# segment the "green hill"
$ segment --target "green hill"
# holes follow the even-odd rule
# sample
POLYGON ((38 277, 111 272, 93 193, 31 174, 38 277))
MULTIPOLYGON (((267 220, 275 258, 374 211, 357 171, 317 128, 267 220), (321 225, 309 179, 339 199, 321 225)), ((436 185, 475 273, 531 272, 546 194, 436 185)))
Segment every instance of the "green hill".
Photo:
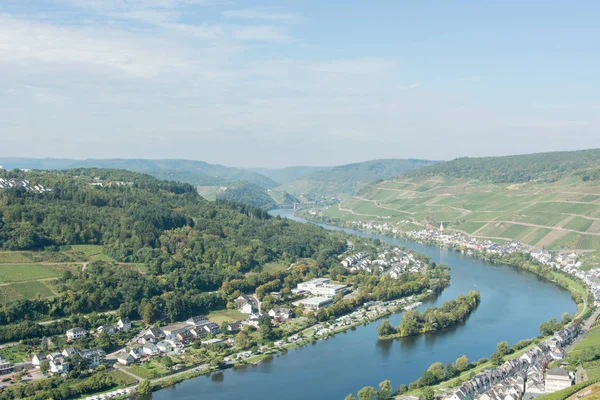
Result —
POLYGON ((278 188, 294 195, 302 195, 309 198, 330 197, 342 197, 355 194, 365 185, 379 180, 388 179, 399 174, 432 164, 432 161, 406 159, 382 159, 350 164, 319 170, 285 184, 278 188))
POLYGON ((583 178, 595 180, 600 179, 600 149, 590 149, 577 151, 541 153, 499 157, 461 158, 446 162, 432 165, 406 174, 408 177, 421 178, 435 176, 443 176, 449 178, 477 179, 482 182, 493 183, 516 183, 534 181, 552 182, 570 176, 579 176, 583 178))
POLYGON ((333 167, 323 167, 301 166, 295 166, 293 167, 288 167, 276 169, 260 168, 253 168, 249 170, 259 173, 267 177, 280 184, 280 185, 284 185, 294 180, 299 179, 313 173, 325 170, 329 170, 333 167))
POLYGON ((219 189, 216 194, 216 199, 247 204, 266 209, 276 208, 277 204, 272 197, 268 194, 266 190, 256 185, 246 182, 238 182, 231 185, 219 189))
POLYGON ((34 274, 59 278, 53 288, 56 296, 45 298, 30 296, 34 287, 19 288, 28 291, 19 297, 4 298, 0 314, 0 342, 40 336, 38 325, 24 322, 112 310, 118 310, 118 315, 144 319, 148 324, 162 319, 168 321, 181 321, 190 316, 222 308, 240 292, 253 292, 258 286, 271 282, 273 287, 281 288, 284 275, 272 276, 262 268, 269 263, 289 264, 304 258, 316 264, 317 256, 322 269, 338 263, 337 256, 346 249, 346 241, 341 233, 328 231, 313 225, 296 223, 285 219, 270 217, 265 211, 255 207, 224 202, 209 202, 201 198, 192 185, 169 181, 161 181, 149 176, 122 170, 92 169, 75 169, 55 172, 41 171, 24 172, 0 170, 0 177, 4 179, 26 179, 34 186, 40 184, 52 190, 39 193, 19 188, 0 189, 0 243, 4 260, 22 263, 8 266, 0 278, 24 281, 34 274), (45 266, 24 266, 27 260, 53 260, 70 249, 93 252, 107 256, 89 263, 86 268, 45 266), (120 263, 134 263, 146 266, 142 272, 124 267, 120 263))
POLYGON ((390 222, 410 221, 419 225, 445 223, 448 228, 464 232, 479 237, 511 240, 515 239, 528 244, 553 250, 575 250, 583 252, 592 252, 600 249, 600 180, 597 172, 600 167, 600 150, 537 154, 517 156, 480 158, 464 158, 428 166, 382 182, 364 187, 358 194, 337 206, 323 210, 323 216, 333 219, 390 222))
POLYGON ((199 186, 217 186, 224 185, 239 181, 246 181, 264 188, 272 188, 279 185, 271 179, 256 172, 242 169, 211 164, 200 161, 182 160, 116 159, 88 159, 84 160, 62 159, 6 158, 0 158, 0 164, 5 168, 60 170, 72 168, 102 168, 121 169, 148 174, 160 179, 173 180, 199 186))

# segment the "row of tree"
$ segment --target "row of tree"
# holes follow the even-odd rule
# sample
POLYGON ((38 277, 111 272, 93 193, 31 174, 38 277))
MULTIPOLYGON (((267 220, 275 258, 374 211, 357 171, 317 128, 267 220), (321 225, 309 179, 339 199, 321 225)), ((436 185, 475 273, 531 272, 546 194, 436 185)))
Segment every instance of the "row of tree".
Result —
POLYGON ((422 313, 417 310, 410 310, 405 312, 398 328, 394 329, 386 319, 378 328, 379 336, 384 337, 394 335, 401 337, 416 335, 427 332, 441 330, 465 321, 472 312, 476 309, 480 302, 480 291, 471 291, 466 296, 460 295, 454 300, 447 301, 438 308, 428 308, 422 313))

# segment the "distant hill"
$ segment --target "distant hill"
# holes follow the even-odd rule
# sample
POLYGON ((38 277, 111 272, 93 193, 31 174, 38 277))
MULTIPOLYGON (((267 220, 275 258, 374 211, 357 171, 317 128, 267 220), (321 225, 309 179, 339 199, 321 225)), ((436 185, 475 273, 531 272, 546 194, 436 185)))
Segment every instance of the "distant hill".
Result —
POLYGON ((356 195, 335 206, 322 210, 322 216, 335 221, 369 221, 393 223, 431 224, 438 227, 441 221, 448 229, 460 231, 475 236, 497 240, 516 240, 542 249, 584 252, 587 266, 600 265, 600 150, 577 151, 480 158, 462 158, 421 168, 388 180, 366 186, 356 195))
POLYGON ((375 181, 387 179, 406 172, 436 163, 432 161, 409 159, 382 159, 344 165, 336 167, 324 168, 294 180, 278 188, 295 195, 301 195, 312 198, 335 196, 348 196, 356 193, 364 186, 375 181))
POLYGON ((280 185, 284 185, 294 180, 298 179, 315 172, 326 170, 331 170, 333 167, 323 167, 301 166, 295 166, 291 167, 287 167, 278 169, 258 168, 252 168, 248 170, 259 173, 267 177, 280 184, 280 185))
POLYGON ((174 180, 198 186, 213 186, 224 185, 239 181, 245 181, 264 188, 278 187, 278 183, 267 177, 255 172, 238 168, 228 167, 220 165, 210 164, 200 161, 166 159, 162 160, 136 159, 88 159, 84 160, 62 159, 4 158, 0 158, 0 165, 8 169, 18 168, 60 170, 74 168, 104 168, 123 169, 135 172, 145 173, 160 179, 174 180))
POLYGON ((247 204, 265 209, 277 208, 277 204, 271 196, 270 196, 265 189, 253 184, 246 182, 238 182, 218 190, 215 199, 247 204))
POLYGON ((518 183, 533 180, 551 182, 572 175, 585 176, 589 179, 600 179, 600 149, 543 153, 498 157, 466 158, 460 158, 447 162, 435 164, 406 174, 410 177, 419 178, 431 176, 442 176, 450 178, 478 179, 483 182, 496 183, 518 183))

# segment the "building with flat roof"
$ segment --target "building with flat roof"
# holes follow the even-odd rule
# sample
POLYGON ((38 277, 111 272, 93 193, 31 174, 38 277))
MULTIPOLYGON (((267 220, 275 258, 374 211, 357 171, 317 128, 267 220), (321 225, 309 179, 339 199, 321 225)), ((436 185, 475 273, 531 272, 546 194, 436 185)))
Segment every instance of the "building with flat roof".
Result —
POLYGON ((316 296, 334 297, 339 293, 344 293, 346 289, 347 285, 335 284, 330 283, 330 278, 316 278, 309 281, 303 282, 297 285, 297 291, 301 291, 308 292, 316 296))
POLYGON ((306 310, 315 311, 319 310, 320 308, 324 308, 328 306, 333 303, 333 299, 329 297, 311 297, 313 298, 304 299, 296 302, 293 304, 301 304, 306 310))

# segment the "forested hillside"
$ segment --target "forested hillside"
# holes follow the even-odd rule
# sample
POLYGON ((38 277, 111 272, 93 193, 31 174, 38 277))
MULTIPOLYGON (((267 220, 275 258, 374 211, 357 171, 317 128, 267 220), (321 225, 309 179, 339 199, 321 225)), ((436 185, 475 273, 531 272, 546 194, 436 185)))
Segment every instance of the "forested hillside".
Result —
POLYGON ((580 177, 584 180, 600 180, 600 149, 578 151, 541 153, 500 157, 462 158, 429 166, 406 174, 408 177, 419 178, 434 176, 442 176, 450 178, 477 179, 485 183, 518 183, 532 181, 552 182, 573 175, 580 177))
MULTIPOLYGON (((0 190, 0 247, 9 250, 32 250, 36 253, 50 255, 74 245, 102 245, 106 255, 119 262, 146 264, 145 275, 110 262, 94 261, 84 270, 66 270, 57 286, 58 296, 9 302, 0 309, 0 325, 88 312, 120 309, 120 314, 152 321, 161 318, 180 320, 188 315, 223 307, 228 298, 220 294, 208 293, 228 284, 227 296, 253 289, 268 282, 273 287, 282 287, 285 276, 261 272, 264 265, 272 261, 287 264, 305 258, 315 259, 314 269, 307 269, 302 273, 319 274, 319 270, 337 262, 335 256, 345 250, 346 242, 342 234, 330 232, 315 226, 271 217, 259 208, 225 202, 212 203, 202 199, 191 185, 155 179, 149 176, 120 170, 76 169, 59 172, 32 171, 28 173, 0 170, 0 177, 25 179, 52 189, 48 192, 36 193, 19 188, 0 190)), ((9 338, 13 328, 0 328, 1 339, 9 338)), ((36 324, 13 329, 34 329, 39 334, 36 324)))
POLYGON ((406 159, 388 159, 384 160, 376 160, 344 165, 314 172, 280 187, 280 189, 285 190, 295 195, 303 195, 309 198, 328 197, 332 196, 339 197, 355 194, 363 187, 368 184, 380 180, 388 179, 395 176, 433 163, 432 161, 406 159))
POLYGON ((197 186, 216 186, 229 184, 238 181, 246 181, 264 188, 271 188, 279 185, 269 178, 253 171, 219 165, 211 164, 202 161, 182 160, 115 159, 88 159, 84 160, 62 159, 5 158, 0 158, 0 164, 9 169, 17 168, 59 170, 74 168, 104 168, 121 169, 148 174, 157 178, 177 181, 191 184, 197 186))
POLYGON ((273 180, 279 184, 284 185, 294 180, 298 179, 315 172, 332 169, 332 167, 324 167, 302 166, 298 166, 296 167, 272 168, 273 169, 265 168, 251 168, 250 170, 261 174, 273 180))
POLYGON ((216 195, 216 199, 247 204, 265 209, 270 209, 275 208, 277 204, 272 197, 268 194, 266 190, 256 185, 246 182, 238 182, 219 190, 216 195))

